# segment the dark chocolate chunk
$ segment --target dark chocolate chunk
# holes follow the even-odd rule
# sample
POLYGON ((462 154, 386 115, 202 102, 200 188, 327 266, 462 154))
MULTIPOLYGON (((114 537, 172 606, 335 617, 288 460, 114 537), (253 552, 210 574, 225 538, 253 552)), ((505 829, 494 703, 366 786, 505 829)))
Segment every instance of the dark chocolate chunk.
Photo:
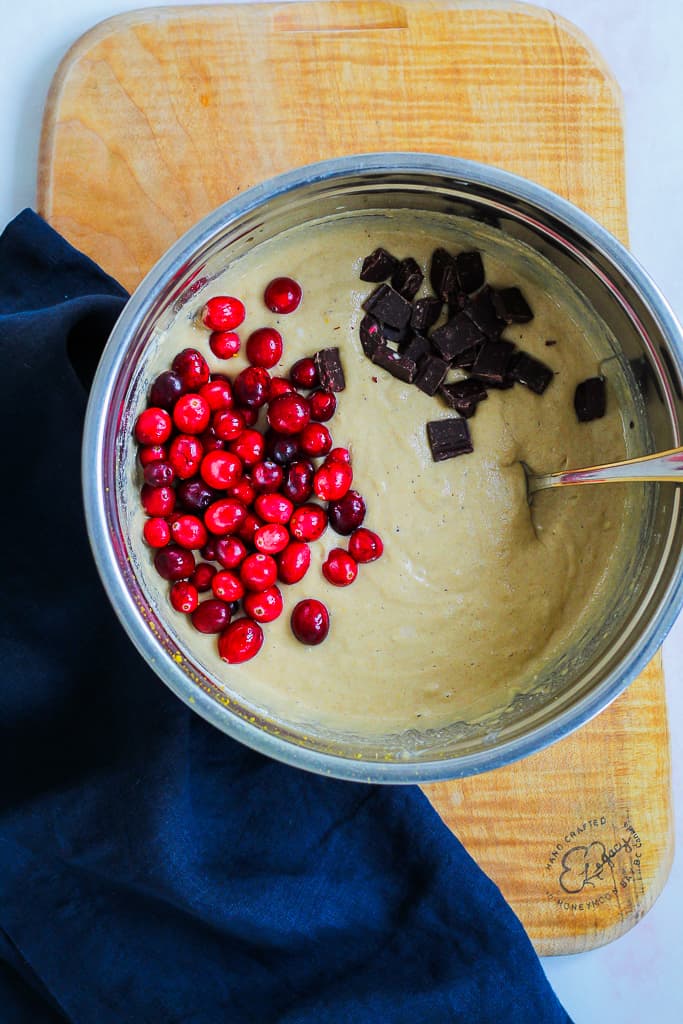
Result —
POLYGON ((443 248, 437 248, 432 255, 430 267, 430 282, 435 295, 444 301, 448 301, 449 297, 459 291, 458 274, 455 258, 443 248))
POLYGON ((493 290, 486 284, 477 294, 473 296, 464 311, 487 337, 492 338, 498 337, 506 325, 497 315, 493 300, 493 290))
POLYGON ((485 280, 485 276, 483 264, 479 251, 467 251, 461 252, 456 256, 456 268, 461 290, 470 294, 476 291, 483 286, 485 280))
POLYGON ((382 283, 363 303, 363 309, 384 324, 400 329, 404 328, 409 321, 412 313, 412 305, 390 286, 382 283))
POLYGON ((483 342, 465 350, 457 355, 451 362, 451 368, 455 368, 467 370, 471 369, 482 346, 483 342))
POLYGON ((447 404, 465 418, 469 418, 475 413, 477 404, 488 397, 486 388, 482 382, 472 378, 441 385, 440 391, 447 404))
POLYGON ((409 301, 412 301, 415 295, 419 289, 424 279, 423 272, 415 260, 411 257, 407 257, 400 262, 392 275, 391 282, 392 287, 400 294, 409 301))
POLYGON ((519 288, 515 287, 511 287, 493 291, 493 302, 498 317, 508 323, 526 323, 533 319, 533 313, 519 288))
POLYGON ((437 391, 443 382, 448 371, 448 363, 434 356, 428 356, 421 363, 417 374, 414 379, 415 385, 428 395, 433 396, 437 391))
POLYGON ((399 351, 404 355, 411 359, 416 363, 419 363, 421 359, 431 354, 432 350, 429 340, 423 335, 415 332, 408 342, 399 347, 399 351))
POLYGON ((381 326, 378 320, 368 314, 361 320, 359 327, 359 334, 362 347, 366 356, 371 359, 376 349, 382 342, 381 326))
POLYGON ((408 340, 410 333, 410 328, 408 324, 401 328, 397 328, 385 323, 380 325, 382 337, 383 341, 388 344, 400 344, 408 340))
POLYGON ((345 378, 343 368, 341 364, 338 347, 329 347, 315 353, 314 360, 320 381, 320 386, 324 389, 336 392, 345 390, 345 378))
POLYGON ((479 379, 496 386, 505 386, 507 370, 515 347, 513 343, 504 340, 486 341, 481 348, 472 367, 472 375, 479 379))
POLYGON ((448 306, 448 318, 450 319, 466 308, 470 302, 469 296, 464 292, 457 292, 449 297, 448 306))
POLYGON ((361 280, 373 283, 378 283, 386 280, 392 275, 398 265, 399 261, 386 250, 383 248, 379 247, 365 258, 359 275, 361 280))
POLYGON ((427 297, 417 300, 414 304, 410 323, 412 328, 418 332, 427 330, 437 321, 441 313, 443 304, 440 299, 432 297, 427 297))
POLYGON ((474 323, 464 312, 460 312, 441 327, 432 332, 430 339, 437 352, 447 361, 451 361, 460 353, 484 340, 484 335, 474 323))
POLYGON ((473 448, 468 425, 466 420, 462 418, 450 418, 430 422, 426 424, 428 438, 433 458, 436 462, 472 452, 473 448))
POLYGON ((606 408, 606 390, 604 377, 593 377, 585 380, 577 385, 574 398, 574 407, 579 422, 587 422, 604 416, 606 408))
POLYGON ((397 352, 386 345, 382 344, 377 347, 372 357, 372 361, 377 365, 385 369, 395 377, 407 383, 413 383, 417 372, 417 363, 407 356, 397 352))
POLYGON ((548 386, 554 375, 552 370, 545 364, 524 352, 517 352, 512 358, 508 371, 508 375, 513 381, 523 384, 536 394, 542 394, 548 386))
POLYGON ((557 342, 556 340, 551 339, 545 341, 545 345, 548 347, 554 346, 558 343, 557 342))

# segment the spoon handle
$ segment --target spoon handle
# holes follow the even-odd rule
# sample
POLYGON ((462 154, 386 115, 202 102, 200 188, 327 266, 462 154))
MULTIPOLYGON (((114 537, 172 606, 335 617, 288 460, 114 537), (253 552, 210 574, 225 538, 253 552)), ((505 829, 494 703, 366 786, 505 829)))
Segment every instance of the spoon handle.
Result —
POLYGON ((608 482, 645 481, 676 481, 683 482, 683 446, 669 450, 619 462, 533 477, 529 481, 530 492, 558 486, 608 482))

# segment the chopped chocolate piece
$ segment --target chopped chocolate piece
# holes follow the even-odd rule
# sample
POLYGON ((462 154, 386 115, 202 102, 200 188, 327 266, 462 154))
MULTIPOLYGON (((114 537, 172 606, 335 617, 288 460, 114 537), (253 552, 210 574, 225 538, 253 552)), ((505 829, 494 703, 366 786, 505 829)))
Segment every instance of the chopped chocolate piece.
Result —
POLYGON ((498 317, 508 323, 526 323, 533 319, 533 313, 519 288, 515 287, 511 287, 493 291, 493 303, 498 317))
POLYGON ((465 350, 457 355, 451 362, 451 367, 470 371, 482 346, 483 342, 465 350))
POLYGON ((423 272, 415 260, 411 257, 407 257, 401 261, 391 277, 391 286, 409 301, 412 301, 415 295, 419 289, 424 279, 423 272))
POLYGON ((461 290, 471 294, 479 289, 484 284, 485 276, 483 264, 479 251, 468 251, 466 252, 460 252, 456 257, 456 267, 461 290))
POLYGON ((486 341, 479 351, 472 368, 472 375, 479 379, 496 386, 506 386, 506 373, 515 347, 513 343, 505 340, 498 341, 486 341))
POLYGON ((476 295, 472 297, 470 303, 466 306, 464 311, 488 338, 497 338, 505 326, 505 322, 498 317, 493 301, 493 291, 489 285, 485 285, 476 295))
POLYGON ((345 378, 339 355, 339 347, 329 347, 315 353, 314 360, 320 381, 320 386, 324 389, 335 392, 339 392, 345 390, 345 378))
POLYGON ((399 351, 404 355, 412 359, 415 363, 419 363, 421 359, 431 354, 432 349, 429 341, 425 336, 415 332, 408 343, 400 346, 399 351))
POLYGON ((417 300, 414 304, 410 322, 412 328, 416 331, 425 331, 437 321, 441 313, 443 304, 438 298, 431 297, 427 297, 417 300))
POLYGON ((545 341, 545 345, 549 347, 554 346, 558 343, 557 342, 556 340, 551 339, 545 341))
POLYGON ((434 347, 441 356, 449 362, 460 353, 484 340, 484 335, 474 323, 464 312, 460 312, 441 327, 432 332, 430 339, 434 347))
POLYGON ((359 334, 362 347, 366 356, 371 359, 376 349, 382 342, 381 326, 378 320, 368 314, 361 320, 359 327, 359 334))
POLYGON ((464 418, 450 418, 430 422, 426 424, 428 438, 433 458, 436 462, 472 452, 473 448, 468 425, 464 418))
POLYGON ((400 344, 408 340, 410 334, 410 330, 408 322, 403 328, 397 328, 385 323, 380 325, 381 329, 382 339, 386 344, 400 344))
POLYGON ((457 268, 455 258, 443 248, 437 248, 432 255, 430 270, 430 282, 435 295, 444 301, 448 301, 449 297, 459 291, 457 268))
POLYGON ((441 385, 440 391, 447 404, 465 418, 469 418, 475 413, 477 404, 488 397, 486 388, 482 382, 472 378, 441 385))
POLYGON ((409 322, 412 312, 412 305, 390 286, 382 283, 363 303, 363 309, 384 324, 401 329, 409 322))
POLYGON ((365 258, 359 275, 361 280, 373 283, 378 283, 384 281, 390 277, 394 272, 400 262, 386 250, 379 247, 365 258))
POLYGON ((449 319, 455 316, 469 305, 470 301, 469 296, 464 292, 459 291, 449 297, 448 306, 448 317, 449 319))
POLYGON ((512 358, 508 371, 508 375, 513 381, 521 383, 537 394, 542 394, 548 386, 554 375, 553 371, 549 367, 525 352, 517 352, 512 358))
POLYGON ((434 356, 428 356, 422 362, 418 372, 414 379, 416 386, 425 393, 431 396, 435 394, 444 380, 449 368, 448 363, 434 356))
POLYGON ((585 380, 577 385, 574 398, 574 407, 579 422, 587 422, 604 416, 606 408, 606 390, 604 377, 593 377, 585 380))
POLYGON ((403 354, 397 352, 382 343, 377 348, 372 357, 372 361, 376 364, 389 372, 395 377, 407 383, 413 383, 417 372, 417 365, 415 361, 403 354))

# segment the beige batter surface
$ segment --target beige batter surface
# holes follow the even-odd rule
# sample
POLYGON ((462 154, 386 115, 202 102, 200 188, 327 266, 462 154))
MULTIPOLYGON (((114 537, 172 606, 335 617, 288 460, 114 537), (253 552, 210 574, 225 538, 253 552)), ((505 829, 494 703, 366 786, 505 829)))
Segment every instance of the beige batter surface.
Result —
MULTIPOLYGON (((180 640, 225 688, 292 722, 317 722, 370 734, 442 726, 457 720, 473 721, 507 705, 514 695, 544 681, 558 657, 585 636, 621 583, 641 508, 639 490, 623 487, 571 488, 539 495, 529 510, 520 459, 545 472, 617 459, 637 446, 637 417, 618 361, 612 358, 604 327, 567 281, 536 256, 504 242, 494 230, 420 215, 380 216, 375 214, 327 221, 261 245, 229 267, 180 317, 158 344, 148 379, 170 364, 176 352, 189 345, 201 349, 214 369, 234 375, 246 364, 241 357, 226 363, 211 357, 207 332, 191 318, 211 294, 235 294, 244 300, 248 312, 240 336, 266 324, 276 326, 284 336, 284 361, 270 372, 283 375, 295 360, 328 345, 340 346, 347 383, 330 426, 335 444, 349 447, 353 456, 354 485, 367 498, 366 526, 380 533, 386 546, 382 560, 361 567, 356 583, 344 589, 326 583, 319 567, 330 549, 348 542, 330 529, 312 547, 312 566, 301 584, 284 587, 285 613, 266 627, 262 653, 242 667, 228 666, 218 658, 216 639, 200 635, 167 604, 166 585, 155 575, 148 550, 136 543, 139 573, 180 640), (426 421, 454 415, 438 397, 429 397, 373 365, 363 354, 358 337, 360 304, 373 288, 357 278, 363 257, 380 244, 399 257, 414 256, 425 268, 436 244, 454 251, 475 246, 483 252, 488 281, 494 286, 520 285, 536 316, 530 324, 509 327, 503 335, 550 366, 556 375, 542 397, 521 386, 490 393, 469 422, 475 452, 439 464, 432 461, 425 430, 426 421), (308 596, 322 599, 331 611, 331 633, 320 647, 304 647, 292 636, 288 618, 295 603, 308 596), (576 383, 602 369, 608 381, 608 415, 591 423, 578 423, 572 406, 576 383), (267 281, 286 273, 303 285, 304 298, 296 313, 278 318, 266 309, 261 298, 267 281)), ((141 512, 131 509, 131 534, 140 538, 141 512)))

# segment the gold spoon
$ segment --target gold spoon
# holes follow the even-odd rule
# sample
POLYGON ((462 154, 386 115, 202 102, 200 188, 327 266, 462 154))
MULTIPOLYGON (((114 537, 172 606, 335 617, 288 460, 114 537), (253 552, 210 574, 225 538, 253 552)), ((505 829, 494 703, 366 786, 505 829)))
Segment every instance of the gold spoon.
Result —
POLYGON ((652 481, 675 482, 683 482, 683 446, 665 451, 619 462, 543 475, 534 473, 526 463, 522 462, 527 484, 527 494, 530 501, 533 494, 541 490, 569 485, 592 484, 612 482, 652 481))

